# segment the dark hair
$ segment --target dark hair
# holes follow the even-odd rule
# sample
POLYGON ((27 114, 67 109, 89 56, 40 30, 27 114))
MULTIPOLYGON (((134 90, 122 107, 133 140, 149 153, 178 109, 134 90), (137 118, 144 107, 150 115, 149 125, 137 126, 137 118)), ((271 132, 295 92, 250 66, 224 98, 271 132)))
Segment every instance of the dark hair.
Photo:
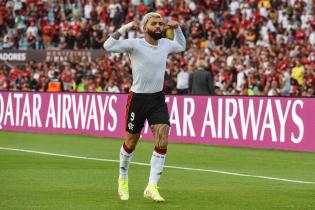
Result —
POLYGON ((58 77, 59 76, 59 72, 58 71, 54 71, 53 75, 54 77, 58 77))

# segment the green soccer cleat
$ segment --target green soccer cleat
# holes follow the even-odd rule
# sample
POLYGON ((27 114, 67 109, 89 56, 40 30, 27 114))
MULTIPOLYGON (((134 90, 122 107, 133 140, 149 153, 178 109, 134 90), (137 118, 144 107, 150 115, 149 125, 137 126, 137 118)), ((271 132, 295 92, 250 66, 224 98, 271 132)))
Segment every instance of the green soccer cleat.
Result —
POLYGON ((149 184, 146 188, 144 192, 144 197, 147 198, 151 199, 156 202, 163 202, 165 201, 163 197, 160 196, 157 185, 155 184, 149 184))
POLYGON ((129 200, 129 196, 128 183, 128 179, 119 178, 118 183, 118 195, 120 199, 121 200, 129 200))

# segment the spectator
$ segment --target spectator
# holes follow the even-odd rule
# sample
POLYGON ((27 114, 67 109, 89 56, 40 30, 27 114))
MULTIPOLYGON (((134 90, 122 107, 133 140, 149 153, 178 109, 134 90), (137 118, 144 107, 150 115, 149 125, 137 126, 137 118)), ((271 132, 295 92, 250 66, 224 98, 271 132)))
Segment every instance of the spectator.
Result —
POLYGON ((5 49, 12 49, 14 45, 13 39, 15 38, 10 34, 9 33, 5 35, 3 39, 3 41, 2 48, 5 49))
POLYGON ((109 80, 108 84, 106 85, 105 90, 107 92, 114 93, 118 93, 120 92, 118 87, 117 86, 114 82, 113 80, 109 80))
POLYGON ((64 90, 63 88, 63 84, 59 76, 59 72, 58 71, 54 71, 53 74, 52 78, 49 80, 46 87, 46 91, 49 92, 60 92, 64 90))
POLYGON ((300 59, 296 59, 295 63, 295 67, 292 70, 291 77, 296 80, 297 80, 298 84, 301 85, 303 84, 304 80, 304 70, 305 70, 303 65, 301 63, 300 59))
POLYGON ((266 87, 268 97, 269 96, 279 96, 280 94, 280 90, 278 89, 278 85, 276 80, 272 80, 274 81, 269 82, 271 81, 268 81, 266 87))
POLYGON ((209 72, 205 70, 206 66, 206 62, 203 60, 199 60, 197 66, 198 66, 196 70, 190 75, 189 80, 189 93, 193 94, 194 95, 214 95, 213 78, 210 72, 209 72))
POLYGON ((36 39, 30 31, 27 35, 27 48, 30 49, 35 49, 36 47, 36 39))
POLYGON ((35 26, 35 21, 31 21, 31 22, 26 31, 26 34, 30 34, 34 37, 37 37, 38 35, 38 29, 36 25, 35 26))
POLYGON ((184 62, 182 62, 180 69, 180 70, 177 75, 177 87, 176 85, 177 90, 177 94, 188 94, 189 80, 189 73, 187 71, 186 63, 184 62))
POLYGON ((282 81, 283 85, 283 87, 281 91, 282 91, 282 95, 285 96, 289 96, 290 94, 291 83, 290 81, 291 79, 290 74, 290 70, 288 67, 287 69, 283 71, 282 81))

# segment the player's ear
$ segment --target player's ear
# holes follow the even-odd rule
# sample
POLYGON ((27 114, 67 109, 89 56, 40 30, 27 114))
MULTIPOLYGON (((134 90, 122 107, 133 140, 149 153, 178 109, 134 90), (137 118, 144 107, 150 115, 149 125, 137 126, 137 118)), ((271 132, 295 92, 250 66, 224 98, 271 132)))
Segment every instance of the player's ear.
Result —
POLYGON ((143 26, 143 31, 146 32, 147 32, 147 26, 145 26, 147 25, 143 26))

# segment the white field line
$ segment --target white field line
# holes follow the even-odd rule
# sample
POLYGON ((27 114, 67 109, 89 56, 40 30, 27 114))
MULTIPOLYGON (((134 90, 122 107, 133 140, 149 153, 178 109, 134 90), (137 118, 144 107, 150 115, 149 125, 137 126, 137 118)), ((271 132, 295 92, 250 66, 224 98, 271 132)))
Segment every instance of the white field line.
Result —
MULTIPOLYGON (((315 184, 315 182, 306 181, 298 180, 285 179, 281 178, 264 176, 246 174, 236 173, 217 170, 204 169, 194 168, 185 167, 173 166, 163 166, 166 168, 177 169, 181 170, 194 171, 207 172, 221 174, 236 176, 249 177, 272 180, 287 182, 305 184, 315 184)), ((105 159, 101 158, 97 158, 78 156, 61 154, 46 152, 37 151, 22 149, 10 148, 0 147, 0 150, 14 151, 30 153, 45 155, 51 156, 64 157, 78 159, 91 160, 107 162, 114 162, 119 163, 119 160, 105 159)), ((150 166, 150 164, 138 162, 132 162, 132 164, 137 165, 146 166, 150 166)))

